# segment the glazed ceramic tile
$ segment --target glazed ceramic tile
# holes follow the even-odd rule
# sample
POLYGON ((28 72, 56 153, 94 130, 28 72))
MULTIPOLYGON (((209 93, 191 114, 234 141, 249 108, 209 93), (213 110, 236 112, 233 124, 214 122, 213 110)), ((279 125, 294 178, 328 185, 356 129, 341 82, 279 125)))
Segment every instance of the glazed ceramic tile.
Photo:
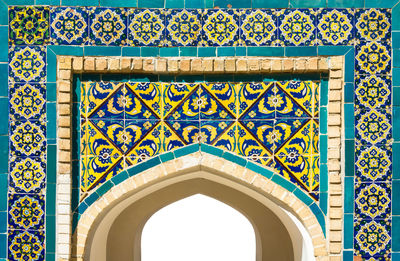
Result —
POLYGON ((45 154, 46 148, 46 126, 44 122, 38 121, 14 121, 10 123, 10 152, 12 156, 23 157, 41 156, 45 154))
POLYGON ((275 14, 275 10, 271 9, 246 9, 241 12, 240 18, 240 38, 243 45, 248 46, 271 46, 278 37, 277 18, 275 14))
POLYGON ((381 183, 357 183, 355 187, 355 213, 357 218, 368 219, 366 218, 377 219, 386 219, 390 217, 391 213, 391 188, 389 184, 383 182, 381 183))
POLYGON ((15 193, 44 193, 45 184, 46 176, 46 163, 44 159, 40 157, 28 158, 18 158, 14 157, 10 159, 9 168, 9 191, 15 193))
POLYGON ((372 41, 383 41, 390 40, 391 36, 391 11, 387 9, 378 9, 373 8, 369 9, 357 9, 356 14, 355 26, 357 30, 357 39, 361 40, 372 41))
POLYGON ((203 40, 202 42, 203 46, 235 46, 239 45, 239 16, 240 14, 238 10, 232 9, 206 9, 203 14, 203 25, 202 34, 203 40))
POLYGON ((368 181, 375 182, 380 181, 382 182, 387 181, 391 181, 392 175, 392 151, 391 147, 387 146, 356 146, 355 155, 355 175, 358 180, 363 182, 368 181))
POLYGON ((163 117, 177 120, 178 119, 183 119, 179 116, 170 118, 175 112, 178 106, 185 106, 187 109, 185 116, 190 117, 195 117, 198 113, 198 108, 196 109, 193 108, 194 104, 193 103, 199 97, 198 90, 199 84, 171 83, 163 83, 162 86, 162 95, 163 117), (188 114, 189 112, 189 106, 192 113, 188 114))
POLYGON ((94 8, 89 10, 89 40, 92 45, 114 45, 119 46, 125 44, 127 39, 127 10, 122 8, 94 8))
POLYGON ((128 32, 130 45, 135 46, 162 46, 164 43, 166 26, 165 28, 165 15, 163 10, 157 9, 132 9, 129 15, 129 28, 128 32))
POLYGON ((356 53, 355 56, 355 68, 358 74, 390 74, 391 66, 391 49, 390 45, 386 42, 361 42, 355 46, 356 53))
POLYGON ((30 230, 26 231, 20 230, 8 230, 8 260, 13 261, 30 260, 41 261, 46 259, 44 255, 45 251, 45 233, 42 231, 36 231, 30 230))
POLYGON ((9 43, 12 45, 44 45, 48 43, 49 39, 49 7, 39 6, 10 6, 9 11, 9 43))
POLYGON ((169 46, 197 46, 201 39, 202 20, 201 15, 201 10, 193 9, 176 9, 168 10, 167 8, 166 13, 166 44, 169 46))
POLYGON ((9 50, 9 82, 46 82, 46 51, 45 47, 37 46, 12 46, 9 50))
MULTIPOLYGON (((162 114, 162 99, 161 101, 162 83, 126 83, 127 90, 127 94, 125 94, 125 97, 131 96, 129 95, 132 91, 140 102, 142 107, 146 108, 152 115, 148 113, 143 116, 147 119, 160 118, 162 114)), ((128 118, 128 115, 132 115, 132 111, 138 109, 133 106, 131 110, 129 107, 129 114, 127 109, 125 109, 125 117, 128 118)))
POLYGON ((391 110, 388 109, 384 110, 357 110, 355 113, 355 134, 356 142, 362 145, 372 145, 387 144, 391 141, 392 137, 392 114, 391 110))
POLYGON ((355 81, 355 105, 357 109, 384 109, 388 108, 391 104, 391 95, 392 89, 390 76, 384 76, 370 75, 366 76, 362 75, 357 75, 355 81))
POLYGON ((26 83, 14 83, 9 86, 9 95, 10 117, 13 120, 24 120, 45 119, 46 115, 45 102, 46 104, 46 87, 44 84, 26 83))
POLYGON ((354 14, 353 10, 349 9, 322 9, 318 14, 317 24, 318 34, 317 32, 318 41, 324 45, 348 45, 352 43, 354 36, 354 14))
POLYGON ((86 44, 88 39, 88 25, 89 23, 88 14, 85 8, 79 7, 53 7, 51 10, 50 23, 50 27, 51 41, 53 44, 64 45, 79 45, 86 44))
POLYGON ((44 195, 32 194, 9 194, 8 199, 8 207, 9 229, 34 230, 39 230, 44 229, 45 211, 45 204, 44 195))
MULTIPOLYGON (((238 117, 243 117, 243 115, 246 111, 250 111, 252 106, 264 92, 268 89, 273 88, 274 84, 274 82, 261 82, 257 83, 237 83, 235 86, 237 94, 237 103, 238 117)), ((250 115, 249 115, 248 119, 253 118, 255 118, 250 115)))
POLYGON ((218 138, 222 136, 225 132, 229 130, 231 126, 235 124, 235 120, 201 120, 200 125, 200 133, 202 138, 201 142, 208 144, 213 144, 218 141, 218 138))
POLYGON ((391 229, 390 220, 378 220, 364 219, 359 221, 355 221, 354 228, 354 245, 355 253, 360 256, 368 258, 372 257, 381 256, 387 255, 390 251, 391 245, 391 229))

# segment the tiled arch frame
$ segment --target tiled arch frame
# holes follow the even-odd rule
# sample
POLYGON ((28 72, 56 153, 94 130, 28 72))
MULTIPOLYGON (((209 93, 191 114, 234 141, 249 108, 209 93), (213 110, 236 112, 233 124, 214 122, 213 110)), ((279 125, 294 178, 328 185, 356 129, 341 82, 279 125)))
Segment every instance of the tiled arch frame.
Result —
MULTIPOLYGON (((320 209, 307 195, 296 192, 291 183, 287 182, 278 175, 272 181, 263 177, 252 170, 266 170, 257 165, 246 161, 245 166, 253 166, 246 170, 241 166, 240 179, 247 181, 249 185, 258 189, 255 181, 268 184, 276 189, 263 191, 275 197, 300 218, 308 229, 314 241, 315 249, 315 255, 322 260, 329 257, 333 260, 338 260, 342 259, 343 211, 343 179, 341 158, 344 135, 343 123, 344 56, 296 58, 266 57, 226 57, 216 58, 180 57, 152 58, 68 56, 58 55, 57 60, 57 153, 58 157, 57 162, 57 235, 56 248, 58 261, 74 257, 79 259, 83 253, 84 241, 91 223, 100 211, 98 204, 111 203, 102 198, 114 197, 116 189, 111 187, 120 183, 126 192, 126 184, 133 184, 127 180, 121 183, 121 179, 127 175, 126 171, 119 174, 100 188, 106 193, 101 198, 90 196, 83 201, 84 206, 76 231, 72 223, 71 200, 72 158, 72 115, 73 75, 81 73, 135 73, 158 74, 219 74, 232 73, 236 74, 279 73, 295 74, 326 73, 330 76, 326 92, 327 96, 327 139, 325 144, 328 148, 326 152, 327 162, 326 185, 329 194, 327 217, 325 218, 320 209), (70 241, 74 232, 77 242, 70 241), (314 227, 317 219, 321 226, 314 227)), ((134 176, 131 180, 139 179, 148 181, 158 176, 154 171, 147 171, 143 174, 134 176)), ((161 160, 157 157, 141 164, 149 164, 155 160, 159 162, 161 166, 153 167, 159 171, 162 167, 161 160)))

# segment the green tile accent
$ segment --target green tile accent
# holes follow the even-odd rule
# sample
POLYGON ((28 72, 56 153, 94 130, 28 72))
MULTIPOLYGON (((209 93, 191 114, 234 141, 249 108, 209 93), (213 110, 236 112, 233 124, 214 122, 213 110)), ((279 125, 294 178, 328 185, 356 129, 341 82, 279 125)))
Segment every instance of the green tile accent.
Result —
POLYGON ((185 8, 193 8, 200 9, 205 7, 205 1, 203 0, 185 0, 185 8))
POLYGON ((46 87, 46 97, 48 102, 56 102, 56 96, 57 92, 56 83, 48 83, 46 87))
POLYGON ((391 8, 395 6, 398 2, 398 0, 365 0, 365 8, 391 8))
POLYGON ((48 145, 47 150, 47 183, 50 184, 56 184, 57 172, 56 172, 57 152, 57 146, 55 145, 48 145))
POLYGON ((77 211, 79 214, 83 214, 85 212, 88 207, 87 203, 84 201, 80 203, 78 207, 77 211))
POLYGON ((6 211, 2 211, 1 213, 0 211, 0 233, 7 233, 7 213, 6 211))
POLYGON ((318 195, 320 195, 320 203, 319 205, 321 209, 325 216, 326 214, 327 216, 327 209, 328 193, 326 192, 322 192, 318 195))
POLYGON ((326 0, 291 0, 290 3, 290 7, 293 8, 321 8, 326 7, 326 0))
POLYGON ((393 80, 393 86, 400 86, 400 68, 392 68, 393 74, 392 78, 393 80))
MULTIPOLYGON (((8 183, 8 175, 5 173, 1 174, 0 175, 0 193, 1 199, 7 199, 8 183)), ((7 200, 0 200, 0 211, 7 211, 7 200)))
POLYGON ((229 152, 225 151, 223 155, 221 156, 225 159, 237 164, 241 166, 246 166, 247 160, 239 156, 229 152))
POLYGON ((50 215, 46 216, 46 240, 46 252, 55 252, 56 233, 56 220, 55 216, 48 216, 50 215))
POLYGON ((392 31, 399 30, 400 30, 400 5, 398 4, 392 8, 392 31))
MULTIPOLYGON (((0 98, 0 115, 4 116, 5 117, 8 115, 9 111, 9 102, 8 98, 0 98)), ((8 124, 4 123, 3 123, 1 124, 0 125, 0 135, 7 135, 8 133, 8 124)))
POLYGON ((87 56, 121 56, 121 47, 115 46, 85 46, 84 49, 84 55, 87 56))
POLYGON ((393 179, 400 179, 400 143, 396 142, 394 143, 393 144, 392 149, 393 157, 392 161, 393 165, 393 179))
POLYGON ((344 102, 347 103, 353 103, 354 101, 354 87, 353 83, 345 83, 344 88, 344 102))
POLYGON ((8 7, 4 2, 0 2, 0 25, 8 25, 8 7))
POLYGON ((48 5, 57 6, 61 4, 61 0, 36 0, 36 5, 48 5))
POLYGON ((354 104, 344 104, 344 108, 345 126, 345 139, 354 139, 354 104))
POLYGON ((252 0, 252 8, 289 8, 289 1, 287 0, 252 0))
MULTIPOLYGON (((0 26, 0 50, 8 50, 8 26, 0 26)), ((8 53, 7 51, 4 51, 0 52, 0 62, 8 62, 8 53)))
POLYGON ((328 168, 326 163, 324 164, 320 164, 320 192, 328 192, 328 168))
POLYGON ((100 0, 100 6, 105 7, 136 7, 138 6, 137 1, 138 0, 100 0))
POLYGON ((353 48, 354 47, 348 46, 318 46, 318 55, 328 56, 343 55, 353 48))
POLYGON ((293 193, 295 193, 293 194, 308 206, 309 206, 315 201, 301 190, 302 189, 296 188, 293 193))
POLYGON ((175 158, 177 158, 200 151, 200 144, 193 144, 189 145, 179 148, 174 151, 175 158))
POLYGON ((320 110, 320 133, 323 134, 327 134, 327 116, 328 112, 327 111, 327 107, 321 107, 320 110))
POLYGON ((354 172, 355 146, 354 140, 345 140, 345 176, 353 177, 354 176, 354 172))
MULTIPOLYGON (((68 46, 63 46, 55 45, 53 46, 49 46, 47 47, 48 51, 48 53, 51 51, 55 53, 57 55, 66 55, 79 56, 83 56, 84 50, 86 47, 68 46)), ((89 55, 87 54, 85 53, 85 55, 89 55)))
POLYGON ((95 193, 93 193, 87 197, 84 201, 88 206, 92 205, 99 197, 99 195, 98 194, 94 192, 95 193))
POLYGON ((363 8, 364 6, 364 0, 327 0, 327 7, 338 8, 363 8))
POLYGON ((320 157, 321 163, 327 163, 327 156, 328 140, 327 135, 320 135, 320 157))
POLYGON ((128 172, 126 171, 122 171, 124 172, 119 173, 110 180, 115 184, 113 185, 117 185, 129 178, 128 172))
POLYGON ((179 56, 191 56, 196 57, 197 55, 197 47, 180 47, 179 50, 179 56))
POLYGON ((246 56, 247 54, 247 47, 236 47, 236 56, 246 56))
POLYGON ((395 106, 394 108, 393 106, 393 119, 392 123, 393 125, 392 129, 393 137, 395 141, 400 141, 400 107, 395 106))
MULTIPOLYGON (((316 56, 317 54, 317 47, 315 46, 309 46, 307 47, 285 47, 285 56, 316 56)), ((301 0, 303 1, 305 0, 301 0)))
MULTIPOLYGON (((400 216, 393 216, 392 221, 392 250, 395 251, 400 251, 400 216)), ((398 201, 397 199, 396 201, 398 201)))
POLYGON ((345 214, 344 217, 344 248, 347 249, 353 249, 353 242, 354 238, 353 233, 353 214, 345 214))
POLYGON ((61 4, 63 6, 99 6, 99 0, 87 0, 83 1, 79 0, 60 0, 62 1, 61 4))
POLYGON ((327 106, 328 104, 328 93, 329 89, 328 86, 328 82, 327 80, 323 80, 321 81, 320 90, 320 106, 327 106))
POLYGON ((198 57, 212 57, 216 56, 216 48, 214 47, 199 47, 198 50, 198 57))
POLYGON ((400 67, 400 49, 393 49, 393 67, 398 67, 396 68, 400 67))
POLYGON ((344 186, 344 213, 353 213, 354 211, 354 178, 352 177, 345 177, 344 186))
POLYGON ((4 0, 4 2, 8 5, 35 5, 34 0, 4 0))
POLYGON ((122 47, 122 56, 130 56, 135 57, 140 56, 140 49, 142 48, 138 47, 122 47))
POLYGON ((164 48, 160 48, 160 57, 174 57, 179 56, 179 48, 177 47, 170 48, 166 47, 164 48))
POLYGON ((97 189, 96 192, 100 197, 102 196, 114 186, 114 185, 111 180, 109 180, 106 182, 97 189))
POLYGON ((214 6, 213 0, 205 0, 205 8, 213 8, 214 6))
POLYGON ((271 180, 277 184, 281 186, 291 192, 293 192, 296 188, 296 186, 291 182, 284 178, 280 175, 278 174, 274 174, 271 180))
MULTIPOLYGON (((392 32, 392 47, 393 49, 398 48, 400 48, 400 32, 392 32)), ((399 1, 397 0, 396 0, 394 1, 399 1)))
POLYGON ((55 257, 56 259, 55 254, 56 253, 52 253, 46 252, 46 259, 44 260, 49 261, 55 261, 55 257))
POLYGON ((251 8, 251 1, 247 0, 237 0, 233 1, 229 0, 214 0, 214 5, 219 7, 222 8, 251 8))
POLYGON ((57 137, 56 133, 57 131, 57 124, 56 107, 56 103, 54 102, 47 102, 47 138, 50 139, 56 139, 57 137))
POLYGON ((46 193, 47 197, 46 198, 46 215, 55 215, 56 213, 56 184, 50 184, 47 184, 46 193))
POLYGON ((344 78, 345 82, 353 82, 354 80, 354 71, 355 64, 354 66, 355 53, 354 48, 352 48, 346 53, 345 58, 345 73, 344 78))
POLYGON ((165 7, 168 8, 184 8, 184 2, 186 1, 182 0, 166 0, 165 7))
POLYGON ((1 247, 0 248, 0 258, 5 258, 1 261, 6 261, 7 253, 7 234, 0 234, 0 246, 3 246, 1 247))
POLYGON ((310 206, 310 208, 316 217, 323 231, 324 235, 326 235, 325 224, 325 217, 321 210, 317 205, 318 204, 314 203, 310 206))
MULTIPOLYGON (((141 170, 142 171, 144 171, 155 166, 159 165, 161 162, 159 156, 155 156, 157 157, 152 158, 137 165, 141 170)), ((130 174, 128 169, 129 176, 130 175, 131 177, 131 172, 130 174)))
POLYGON ((164 6, 164 0, 138 0, 138 7, 141 8, 163 8, 164 6))
POLYGON ((217 56, 221 57, 224 56, 235 56, 235 54, 236 48, 234 47, 218 47, 217 50, 217 56))
POLYGON ((8 97, 8 64, 6 63, 2 63, 4 64, 0 64, 0 96, 4 97, 8 97))
MULTIPOLYGON (((56 54, 52 51, 48 51, 47 54, 47 64, 48 62, 47 69, 47 81, 55 83, 56 82, 57 72, 57 61, 56 54)), ((49 47, 48 49, 50 49, 49 47)))
POLYGON ((8 153, 9 143, 8 136, 0 136, 0 158, 3 159, 8 159, 8 153))
POLYGON ((161 162, 163 162, 163 163, 174 159, 175 158, 173 152, 167 152, 159 155, 161 162))
POLYGON ((248 160, 246 167, 247 168, 253 171, 266 177, 266 178, 271 179, 272 176, 275 176, 273 172, 253 162, 249 161, 248 160))
POLYGON ((144 57, 155 57, 159 56, 159 48, 157 47, 141 47, 141 56, 144 57))
POLYGON ((285 51, 284 47, 247 47, 247 55, 250 56, 284 56, 285 51))
POLYGON ((211 145, 203 144, 201 144, 200 147, 201 151, 213 155, 220 157, 223 155, 224 151, 222 149, 215 147, 211 145))

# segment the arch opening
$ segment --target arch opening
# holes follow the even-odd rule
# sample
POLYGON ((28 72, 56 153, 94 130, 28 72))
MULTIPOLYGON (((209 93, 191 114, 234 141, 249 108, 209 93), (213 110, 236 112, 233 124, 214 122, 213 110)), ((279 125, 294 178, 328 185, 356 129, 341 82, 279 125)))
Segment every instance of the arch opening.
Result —
POLYGON ((309 235, 305 228, 301 229, 302 223, 293 221, 296 217, 291 215, 277 204, 263 195, 239 182, 207 171, 194 171, 161 179, 134 193, 126 195, 97 217, 89 232, 84 251, 84 260, 94 260, 98 261, 117 260, 148 261, 142 258, 141 244, 143 229, 145 225, 152 216, 162 208, 180 200, 197 194, 201 194, 217 200, 231 207, 243 215, 251 224, 255 233, 255 260, 309 261, 314 260, 314 249, 309 235))
POLYGON ((217 200, 202 194, 196 194, 175 202, 161 209, 157 212, 148 220, 143 229, 141 243, 142 261, 156 261, 160 260, 169 261, 200 261, 207 260, 212 261, 229 260, 231 261, 256 260, 256 238, 254 229, 252 225, 245 216, 231 207, 217 200))

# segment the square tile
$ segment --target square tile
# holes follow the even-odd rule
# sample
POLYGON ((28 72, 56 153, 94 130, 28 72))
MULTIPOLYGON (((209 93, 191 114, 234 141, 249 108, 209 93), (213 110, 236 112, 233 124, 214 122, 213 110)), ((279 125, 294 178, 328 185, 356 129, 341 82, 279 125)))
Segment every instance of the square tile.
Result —
POLYGON ((371 257, 382 256, 386 256, 390 253, 391 245, 391 219, 383 220, 378 220, 364 219, 362 220, 355 220, 354 225, 354 245, 355 255, 364 257, 362 259, 367 259, 371 257))
POLYGON ((240 30, 239 29, 239 18, 240 12, 235 9, 206 9, 203 14, 202 43, 203 46, 237 46, 240 44, 239 39, 240 30))
POLYGON ((165 15, 163 9, 131 9, 129 16, 129 28, 128 32, 129 38, 129 44, 132 46, 163 46, 166 32, 165 21, 165 15))
POLYGON ((9 96, 10 118, 12 120, 38 120, 36 119, 44 120, 46 117, 46 85, 37 83, 15 83, 9 85, 9 96))
POLYGON ((367 76, 363 75, 356 75, 355 80, 355 101, 354 99, 356 109, 388 109, 391 105, 392 80, 390 76, 386 76, 370 75, 367 76))
POLYGON ((10 124, 10 153, 12 156, 23 157, 35 157, 44 155, 46 152, 46 123, 39 121, 11 121, 10 124))
POLYGON ((390 146, 356 146, 355 153, 355 171, 356 179, 361 182, 386 182, 391 181, 392 177, 392 150, 390 146))
POLYGON ((240 38, 243 46, 270 46, 277 40, 278 36, 277 19, 274 9, 244 9, 240 15, 240 38))
POLYGON ((193 9, 168 9, 165 11, 166 21, 166 35, 166 46, 197 46, 201 39, 202 21, 202 17, 201 10, 193 9))
POLYGON ((200 84, 193 84, 178 83, 174 84, 163 84, 163 112, 165 120, 189 120, 191 121, 200 120, 200 112, 201 108, 206 106, 204 98, 200 100, 200 84))
POLYGON ((78 7, 52 7, 50 15, 50 27, 51 43, 61 45, 83 45, 87 44, 89 27, 88 28, 89 21, 89 17, 86 8, 78 7))
POLYGON ((46 82, 46 48, 43 46, 11 46, 9 50, 9 82, 46 82))
POLYGON ((23 158, 15 157, 11 157, 9 164, 9 191, 13 193, 45 193, 46 175, 46 162, 43 157, 23 158))
POLYGON ((199 106, 200 110, 200 119, 203 120, 215 119, 222 120, 232 120, 236 119, 236 96, 234 90, 234 85, 227 83, 202 83, 199 92, 200 97, 198 101, 199 106))
POLYGON ((162 121, 160 130, 162 139, 163 139, 161 143, 162 147, 160 151, 163 152, 174 150, 181 147, 185 146, 186 143, 183 138, 178 135, 170 125, 162 121))
POLYGON ((361 40, 370 41, 390 41, 391 37, 391 14, 390 9, 379 9, 371 8, 369 9, 357 9, 355 16, 355 25, 357 32, 357 39, 361 40))
POLYGON ((282 46, 311 46, 316 44, 316 40, 317 30, 316 23, 317 9, 283 9, 277 13, 277 17, 279 32, 278 36, 282 46))
POLYGON ((162 115, 162 83, 158 83, 146 82, 142 83, 138 82, 136 83, 126 83, 125 87, 126 91, 125 98, 135 96, 135 98, 131 99, 133 104, 129 107, 135 108, 133 109, 129 108, 125 105, 125 118, 127 119, 132 116, 132 111, 137 110, 135 106, 139 102, 141 107, 149 113, 143 114, 143 119, 159 119, 162 115))
POLYGON ((357 74, 390 74, 391 68, 391 47, 388 42, 361 42, 355 46, 355 69, 357 74))
POLYGON ((322 9, 318 14, 317 22, 318 20, 317 28, 318 32, 317 34, 319 43, 326 45, 347 45, 351 44, 354 38, 355 31, 354 28, 354 11, 351 9, 322 9))
POLYGON ((48 43, 49 39, 49 7, 43 6, 10 6, 9 11, 9 41, 10 45, 44 45, 48 43))
POLYGON ((372 145, 387 144, 391 142, 392 136, 392 114, 391 110, 388 109, 384 110, 355 110, 355 133, 356 143, 362 145, 372 145))
POLYGON ((8 194, 8 225, 9 229, 35 230, 39 230, 44 229, 45 209, 45 199, 44 195, 32 194, 8 194))
POLYGON ((182 121, 170 120, 166 120, 165 122, 171 130, 175 132, 179 137, 181 140, 185 142, 185 145, 194 143, 198 143, 202 141, 204 139, 201 134, 199 130, 200 130, 200 121, 182 121))
POLYGON ((202 143, 210 144, 212 145, 216 143, 221 140, 219 138, 225 134, 225 132, 229 131, 234 123, 235 125, 235 120, 201 120, 200 123, 200 131, 202 138, 202 143))
POLYGON ((390 218, 391 214, 391 187, 389 183, 372 183, 370 182, 366 183, 356 183, 355 188, 355 212, 356 218, 361 219, 385 219, 390 218))
POLYGON ((237 144, 238 148, 236 153, 241 156, 250 157, 268 157, 272 156, 275 149, 275 145, 274 120, 266 120, 264 121, 239 121, 237 124, 237 144))
POLYGON ((274 82, 260 82, 256 83, 237 83, 235 86, 237 94, 237 102, 238 118, 245 120, 253 120, 265 118, 274 118, 275 114, 273 111, 273 103, 272 105, 268 103, 269 97, 274 95, 273 89, 275 85, 274 82), (262 110, 259 110, 260 103, 262 103, 262 110), (262 96, 261 101, 259 98, 262 96))
POLYGON ((126 44, 127 36, 127 9, 121 8, 94 8, 88 9, 89 17, 89 40, 90 44, 95 45, 105 45, 122 46, 126 44))
POLYGON ((44 231, 36 231, 30 230, 26 231, 18 230, 8 230, 8 260, 12 261, 29 260, 45 260, 44 253, 45 255, 45 235, 44 231))

